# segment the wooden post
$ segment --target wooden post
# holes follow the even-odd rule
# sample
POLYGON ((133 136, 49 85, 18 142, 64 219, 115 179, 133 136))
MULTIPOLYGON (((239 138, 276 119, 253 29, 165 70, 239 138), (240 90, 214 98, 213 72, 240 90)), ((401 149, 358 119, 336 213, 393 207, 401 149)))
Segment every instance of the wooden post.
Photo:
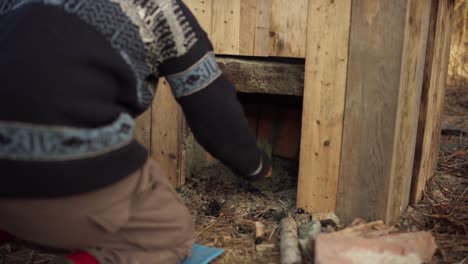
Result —
POLYGON ((302 258, 299 246, 297 230, 297 226, 295 220, 291 217, 286 217, 281 220, 279 230, 280 228, 280 264, 298 264, 302 263, 302 258))
POLYGON ((361 217, 370 220, 381 219, 390 224, 395 224, 408 202, 416 139, 428 29, 431 2, 416 0, 367 0, 353 1, 352 11, 347 86, 340 171, 337 200, 337 215, 346 223, 357 217, 361 217))
POLYGON ((335 211, 340 159, 343 117, 345 98, 347 71, 349 34, 351 10, 351 1, 310 0, 308 9, 307 50, 306 61, 301 142, 297 206, 320 217, 317 213, 326 213, 335 211))
POLYGON ((422 197, 422 193, 427 180, 435 174, 438 157, 439 149, 441 126, 441 114, 443 109, 448 68, 454 5, 454 0, 432 0, 431 17, 428 39, 428 44, 424 74, 423 89, 420 111, 416 149, 411 196, 411 202, 416 203, 420 201, 422 197))

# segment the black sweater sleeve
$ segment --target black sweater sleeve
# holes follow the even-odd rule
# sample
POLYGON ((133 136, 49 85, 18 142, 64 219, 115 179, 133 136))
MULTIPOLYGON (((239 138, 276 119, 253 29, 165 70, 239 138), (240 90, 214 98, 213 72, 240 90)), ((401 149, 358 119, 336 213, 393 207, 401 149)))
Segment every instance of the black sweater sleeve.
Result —
POLYGON ((201 28, 196 20, 184 4, 179 2, 182 12, 186 18, 196 35, 197 43, 182 56, 163 62, 159 68, 160 72, 168 79, 174 94, 183 111, 196 139, 208 152, 221 161, 237 174, 249 180, 255 180, 263 177, 267 174, 271 164, 270 158, 257 147, 255 138, 249 129, 247 121, 244 115, 243 109, 236 96, 236 90, 221 71, 214 60, 213 49, 206 34, 201 28))

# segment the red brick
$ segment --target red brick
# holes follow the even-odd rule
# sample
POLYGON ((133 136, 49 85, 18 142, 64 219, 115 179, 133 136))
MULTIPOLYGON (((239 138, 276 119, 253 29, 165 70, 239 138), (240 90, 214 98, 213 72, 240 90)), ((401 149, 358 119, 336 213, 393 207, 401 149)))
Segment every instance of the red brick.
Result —
POLYGON ((258 117, 259 115, 259 106, 256 104, 246 104, 242 107, 244 108, 244 112, 250 128, 254 136, 257 132, 258 117))
POLYGON ((1 230, 0 231, 0 243, 12 240, 15 238, 10 234, 1 230))
POLYGON ((262 139, 272 143, 273 137, 273 133, 275 118, 275 112, 276 110, 274 106, 268 105, 260 105, 260 109, 258 122, 257 133, 257 139, 262 139))
POLYGON ((272 155, 273 144, 274 126, 275 119, 276 115, 276 108, 271 105, 260 105, 260 109, 257 130, 257 143, 259 147, 263 150, 270 156, 272 155))
POLYGON ((301 124, 301 117, 302 113, 300 109, 288 108, 290 109, 282 109, 279 122, 278 134, 274 144, 274 148, 273 153, 278 156, 291 159, 296 158, 299 151, 300 144, 301 124))
POLYGON ((429 232, 416 232, 412 233, 406 233, 394 234, 373 238, 366 238, 358 237, 354 234, 339 233, 323 234, 319 235, 316 241, 316 251, 315 264, 334 264, 336 263, 349 264, 375 263, 384 264, 406 264, 421 263, 429 261, 435 252, 436 248, 435 240, 429 232))

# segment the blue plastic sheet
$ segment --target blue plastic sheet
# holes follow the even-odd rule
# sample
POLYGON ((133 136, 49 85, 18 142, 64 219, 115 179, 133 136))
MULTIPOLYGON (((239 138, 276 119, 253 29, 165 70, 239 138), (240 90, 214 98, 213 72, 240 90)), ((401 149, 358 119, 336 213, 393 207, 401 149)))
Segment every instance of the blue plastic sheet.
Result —
POLYGON ((224 251, 223 249, 217 248, 208 247, 196 244, 193 244, 192 248, 192 252, 191 257, 183 261, 183 264, 207 264, 221 255, 224 251))

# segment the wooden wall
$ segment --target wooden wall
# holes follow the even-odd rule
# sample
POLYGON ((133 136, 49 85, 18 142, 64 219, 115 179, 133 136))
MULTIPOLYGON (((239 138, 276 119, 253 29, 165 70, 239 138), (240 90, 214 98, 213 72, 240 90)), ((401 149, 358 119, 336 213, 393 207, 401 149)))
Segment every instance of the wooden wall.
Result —
POLYGON ((184 0, 209 36, 218 54, 256 56, 275 56, 304 58, 306 47, 307 14, 308 0, 302 0, 262 0, 184 0))
MULTIPOLYGON (((393 0, 340 1, 310 0, 309 12, 307 49, 298 195, 298 206, 319 217, 329 212, 334 212, 346 223, 357 217, 368 219, 382 219, 389 223, 395 223, 409 202, 413 168, 417 144, 418 127, 429 131, 426 139, 432 147, 436 145, 438 134, 430 132, 438 130, 433 125, 440 121, 440 106, 430 106, 430 113, 420 118, 420 107, 434 99, 428 99, 427 89, 423 89, 423 83, 433 82, 433 93, 440 93, 443 89, 444 72, 446 72, 446 45, 449 40, 447 12, 453 4, 452 0, 421 1, 417 0, 393 0), (431 44, 435 28, 431 24, 436 18, 438 23, 446 23, 446 27, 436 38, 436 44, 431 44), (438 16, 431 16, 432 4, 439 6, 438 16), (429 44, 429 53, 438 52, 436 57, 427 55, 426 49, 429 44), (434 73, 428 78, 424 73, 431 68, 434 73)), ((431 159, 431 168, 423 172, 425 176, 434 171, 434 154, 423 154, 422 160, 431 159)), ((425 151, 437 153, 434 147, 425 151)), ((425 182, 420 176, 416 181, 425 182)))
MULTIPOLYGON (((272 56, 305 58, 305 83, 303 91, 303 107, 297 206, 318 217, 334 212, 346 223, 359 216, 370 220, 382 219, 391 224, 395 223, 410 201, 418 201, 425 182, 435 172, 442 106, 447 69, 454 0, 357 0, 353 1, 305 0, 184 0, 214 43, 216 53, 251 56, 272 56)), ((138 120, 137 136, 168 173, 172 183, 176 186, 182 184, 186 173, 188 132, 181 111, 171 95, 166 82, 162 79, 152 109, 138 120)), ((263 81, 255 79, 256 75, 268 76, 275 68, 286 82, 274 81, 281 86, 287 86, 289 82, 295 84, 293 94, 300 95, 301 66, 276 63, 262 63, 238 59, 221 59, 220 64, 234 79, 247 80, 255 86, 263 81)), ((281 87, 274 87, 275 93, 281 93, 281 87)), ((245 85, 245 90, 250 91, 250 86, 245 85)), ((273 89, 263 89, 269 94, 273 89)))

